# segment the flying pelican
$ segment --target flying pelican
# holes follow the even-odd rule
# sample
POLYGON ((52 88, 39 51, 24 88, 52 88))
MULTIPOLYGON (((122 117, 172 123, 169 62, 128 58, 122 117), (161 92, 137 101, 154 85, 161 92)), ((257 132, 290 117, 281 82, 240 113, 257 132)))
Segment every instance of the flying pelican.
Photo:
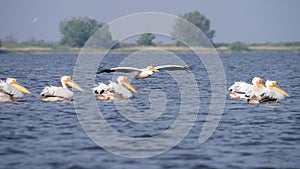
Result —
POLYGON ((233 85, 229 87, 229 97, 232 99, 248 99, 254 97, 256 97, 260 95, 261 90, 265 88, 263 84, 263 79, 258 77, 254 77, 252 80, 252 84, 249 84, 245 82, 235 82, 233 85))
POLYGON ((83 89, 75 83, 71 81, 71 77, 69 76, 63 76, 62 75, 61 80, 62 87, 52 86, 46 86, 42 91, 40 95, 42 97, 40 97, 42 101, 47 102, 66 101, 72 101, 73 93, 73 92, 68 89, 67 85, 71 86, 71 87, 83 92, 83 89))
POLYGON ((23 98, 24 96, 24 94, 22 93, 31 94, 31 92, 29 91, 24 87, 18 84, 17 85, 17 80, 14 78, 7 78, 6 82, 0 80, 0 102, 13 102, 17 100, 19 98, 23 98))
POLYGON ((260 100, 260 102, 264 102, 268 101, 268 98, 269 98, 274 101, 278 101, 282 100, 286 97, 290 97, 288 93, 287 95, 287 92, 280 88, 276 86, 277 82, 278 81, 273 81, 267 80, 265 83, 266 87, 263 91, 263 100, 260 100), (267 99, 265 99, 266 97, 267 99))
POLYGON ((163 66, 159 66, 153 67, 154 66, 149 66, 146 68, 141 69, 132 67, 117 67, 113 68, 105 69, 99 72, 100 73, 107 72, 105 73, 112 72, 116 72, 114 71, 121 72, 129 73, 132 72, 136 72, 136 74, 134 77, 134 79, 138 79, 150 77, 154 72, 158 72, 162 70, 167 70, 171 71, 176 70, 183 70, 187 71, 191 68, 188 67, 176 65, 161 65, 163 66))
POLYGON ((109 85, 107 85, 103 83, 99 83, 99 86, 98 86, 92 89, 98 98, 98 100, 104 101, 111 100, 124 100, 132 98, 132 93, 128 90, 130 90, 135 93, 137 93, 136 89, 127 82, 128 80, 128 78, 124 76, 118 76, 117 78, 117 82, 119 83, 112 82, 110 81, 109 85))

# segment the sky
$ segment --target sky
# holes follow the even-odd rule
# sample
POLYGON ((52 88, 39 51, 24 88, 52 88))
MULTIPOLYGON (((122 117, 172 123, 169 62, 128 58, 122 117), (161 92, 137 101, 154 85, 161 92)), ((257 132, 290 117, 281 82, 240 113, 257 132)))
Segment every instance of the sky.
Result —
POLYGON ((213 38, 214 42, 229 42, 240 41, 248 43, 279 42, 296 41, 300 41, 300 24, 299 20, 300 12, 300 1, 296 0, 199 0, 190 1, 184 0, 106 0, 28 0, 24 1, 16 0, 1 0, 0 13, 0 38, 2 39, 10 34, 16 37, 19 42, 29 40, 30 38, 41 39, 48 41, 59 41, 62 36, 59 31, 59 23, 64 20, 74 17, 88 17, 103 22, 107 23, 124 16, 131 14, 145 12, 162 12, 177 15, 197 10, 208 17, 211 22, 211 29, 216 31, 215 37, 213 38))

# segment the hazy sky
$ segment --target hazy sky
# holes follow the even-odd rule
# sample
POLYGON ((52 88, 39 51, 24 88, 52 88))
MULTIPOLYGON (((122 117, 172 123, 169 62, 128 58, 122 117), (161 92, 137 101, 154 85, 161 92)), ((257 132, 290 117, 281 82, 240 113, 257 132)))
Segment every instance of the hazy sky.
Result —
POLYGON ((185 0, 109 0, 105 1, 101 0, 32 0, 0 0, 1 4, 0 9, 0 37, 2 39, 10 34, 14 36, 20 41, 24 41, 30 38, 43 39, 49 41, 57 41, 62 37, 58 29, 60 21, 74 17, 84 16, 102 21, 107 23, 120 17, 130 14, 141 12, 162 12, 177 15, 192 11, 197 10, 206 15, 211 21, 211 28, 216 31, 214 42, 230 42, 234 41, 253 42, 269 42, 292 41, 300 41, 300 24, 299 20, 300 12, 300 1, 296 0, 200 0, 191 1, 185 0))

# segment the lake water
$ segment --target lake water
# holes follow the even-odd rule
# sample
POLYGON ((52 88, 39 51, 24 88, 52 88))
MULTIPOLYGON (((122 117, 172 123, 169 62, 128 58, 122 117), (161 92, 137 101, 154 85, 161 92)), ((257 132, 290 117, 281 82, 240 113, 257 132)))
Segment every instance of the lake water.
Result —
MULTIPOLYGON (((60 85, 59 78, 64 75, 72 75, 74 67, 76 63, 77 55, 14 55, 10 54, 0 55, 0 78, 3 80, 9 77, 17 78, 20 83, 31 91, 33 95, 27 95, 16 103, 10 103, 0 104, 0 168, 130 168, 134 169, 147 168, 249 168, 299 168, 300 164, 300 76, 300 53, 251 53, 247 54, 220 54, 225 71, 227 88, 233 83, 240 80, 250 82, 255 75, 266 79, 277 80, 279 86, 288 92, 292 96, 279 103, 275 104, 249 105, 244 101, 226 99, 225 108, 223 115, 218 127, 208 141, 199 145, 198 138, 210 105, 210 83, 205 69, 198 57, 192 54, 180 54, 179 56, 187 65, 192 67, 192 71, 199 87, 200 98, 199 114, 193 127, 188 134, 177 146, 162 154, 148 158, 130 158, 113 155, 97 145, 89 138, 82 128, 78 120, 72 103, 46 103, 39 101, 38 96, 42 89, 48 85, 60 85)), ((179 97, 175 83, 169 74, 165 72, 160 72, 147 79, 131 81, 132 85, 136 87, 139 92, 131 101, 132 106, 141 111, 146 111, 150 106, 148 99, 151 91, 157 90, 165 92, 167 100, 166 109, 160 117, 152 123, 139 124, 126 120, 117 112, 113 102, 97 102, 106 119, 117 131, 132 137, 149 137, 157 135, 170 126, 176 120, 180 106, 177 102, 179 97)), ((117 66, 128 55, 122 54, 116 54, 105 57, 100 67, 107 67, 117 66)), ((96 82, 108 82, 112 77, 112 73, 97 74, 96 82)), ((181 72, 183 77, 188 72, 181 72)))

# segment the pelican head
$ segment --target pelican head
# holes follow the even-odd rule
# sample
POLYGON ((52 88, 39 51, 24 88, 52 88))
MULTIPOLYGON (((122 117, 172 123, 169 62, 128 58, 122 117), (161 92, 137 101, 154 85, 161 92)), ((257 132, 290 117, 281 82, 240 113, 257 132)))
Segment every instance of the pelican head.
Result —
POLYGON ((265 83, 266 87, 277 91, 288 97, 290 97, 284 90, 276 86, 277 85, 277 81, 273 81, 267 80, 265 83))
POLYGON ((252 84, 260 88, 264 88, 265 86, 261 83, 263 83, 263 79, 258 77, 254 77, 252 81, 252 84))
POLYGON ((22 92, 27 94, 31 94, 31 92, 24 87, 19 84, 17 84, 17 79, 13 78, 7 78, 6 83, 12 86, 18 90, 22 92))
POLYGON ((273 81, 267 80, 265 83, 266 87, 272 87, 276 86, 277 82, 278 81, 273 81))
POLYGON ((82 92, 84 91, 81 87, 74 82, 71 81, 71 77, 69 76, 62 76, 61 79, 62 84, 66 84, 73 88, 74 88, 82 92))
POLYGON ((137 93, 136 89, 132 86, 130 85, 132 84, 128 83, 128 77, 123 76, 119 76, 117 77, 117 81, 120 85, 121 84, 126 87, 130 90, 135 93, 137 93))
POLYGON ((66 82, 70 81, 71 79, 71 77, 69 76, 62 76, 61 79, 61 81, 66 82))
POLYGON ((153 66, 147 66, 147 69, 153 72, 159 72, 159 70, 154 68, 153 66))

